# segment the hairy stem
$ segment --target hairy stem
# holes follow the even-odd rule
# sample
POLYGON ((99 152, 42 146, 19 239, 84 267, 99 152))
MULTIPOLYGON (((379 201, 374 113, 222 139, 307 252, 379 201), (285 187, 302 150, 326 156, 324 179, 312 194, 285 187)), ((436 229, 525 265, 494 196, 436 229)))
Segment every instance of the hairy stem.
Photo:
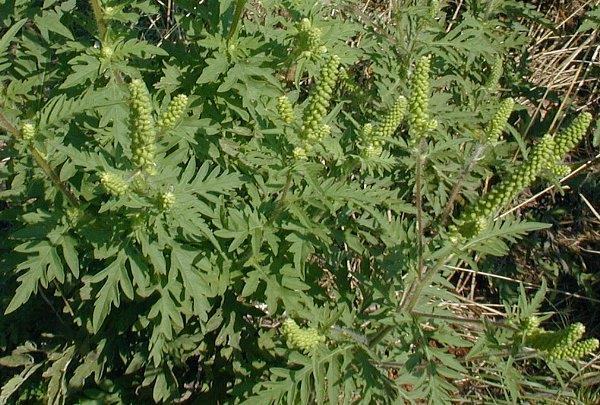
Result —
POLYGON ((94 17, 101 42, 105 41, 107 37, 107 32, 108 32, 103 9, 102 10, 101 0, 90 0, 90 5, 93 11, 94 17))
POLYGON ((418 302, 424 288, 430 283, 433 278, 444 265, 454 257, 454 254, 450 253, 447 247, 449 254, 439 260, 434 266, 427 269, 419 280, 414 281, 409 288, 400 306, 400 310, 411 313, 418 302))
POLYGON ((422 195, 422 177, 423 155, 423 144, 425 142, 421 139, 417 148, 416 159, 415 187, 416 189, 415 193, 417 216, 418 240, 418 259, 417 278, 419 281, 424 271, 424 239, 423 218, 422 195))

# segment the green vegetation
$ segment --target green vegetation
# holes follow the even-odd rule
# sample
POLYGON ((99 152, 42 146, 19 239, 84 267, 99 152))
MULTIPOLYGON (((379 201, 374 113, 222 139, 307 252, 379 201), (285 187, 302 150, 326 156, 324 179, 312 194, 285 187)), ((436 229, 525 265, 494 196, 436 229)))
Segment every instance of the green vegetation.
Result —
MULTIPOLYGON (((590 49, 597 47, 598 9, 584 3, 563 23, 546 18, 555 5, 534 5, 514 0, 448 2, 427 0, 375 1, 203 1, 148 2, 144 0, 32 1, 0 2, 0 314, 0 404, 176 403, 305 404, 451 403, 457 399, 475 403, 594 403, 597 399, 599 329, 594 329, 593 313, 571 310, 595 301, 599 269, 573 253, 568 263, 549 254, 546 241, 570 229, 559 218, 569 211, 569 199, 600 190, 593 176, 599 137, 593 101, 600 82, 590 49), (562 49, 580 48, 559 66, 582 63, 567 90, 539 75, 539 58, 525 56, 548 44, 546 31, 572 35, 562 49), (539 270, 555 266, 569 267, 569 278, 539 270), (562 201, 543 200, 554 188, 563 193, 562 201)), ((579 229, 588 229, 595 218, 582 215, 579 229)), ((589 216, 598 215, 592 202, 582 196, 589 216)))

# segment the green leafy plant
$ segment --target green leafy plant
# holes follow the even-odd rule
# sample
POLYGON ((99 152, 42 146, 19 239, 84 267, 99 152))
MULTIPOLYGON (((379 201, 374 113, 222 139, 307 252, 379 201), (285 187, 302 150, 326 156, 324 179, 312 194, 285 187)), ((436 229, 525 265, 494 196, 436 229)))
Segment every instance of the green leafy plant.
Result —
POLYGON ((583 336, 580 324, 555 332, 522 326, 539 311, 542 293, 529 303, 523 293, 517 306, 495 317, 460 311, 462 298, 448 281, 454 268, 476 267, 481 256, 506 256, 511 242, 548 225, 501 212, 546 171, 564 171, 559 161, 585 137, 593 115, 581 112, 564 131, 522 139, 511 117, 521 95, 498 93, 507 62, 528 40, 517 18, 542 18, 530 8, 511 0, 485 5, 473 0, 447 25, 449 4, 435 1, 399 2, 390 12, 389 24, 380 27, 369 10, 351 2, 178 2, 171 10, 143 1, 85 1, 4 3, 0 44, 1 212, 1 317, 0 403, 40 400, 49 403, 119 403, 195 401, 243 403, 347 403, 450 402, 462 390, 460 381, 478 376, 488 400, 528 398, 541 384, 529 383, 547 370, 530 359, 546 359, 553 373, 574 372, 570 365, 598 348, 594 338, 566 347, 583 336), (498 319, 513 312, 518 322, 498 319))

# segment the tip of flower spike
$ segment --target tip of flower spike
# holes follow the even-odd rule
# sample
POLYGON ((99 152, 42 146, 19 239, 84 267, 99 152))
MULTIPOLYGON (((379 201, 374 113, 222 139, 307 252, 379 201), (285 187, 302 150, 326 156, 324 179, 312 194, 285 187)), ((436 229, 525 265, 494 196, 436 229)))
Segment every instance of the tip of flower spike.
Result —
POLYGON ((19 131, 19 135, 21 139, 27 142, 31 141, 35 137, 36 131, 36 129, 34 125, 30 123, 24 123, 19 131))
POLYGON ((127 191, 129 186, 128 185, 119 174, 110 172, 104 172, 100 174, 100 182, 109 193, 115 196, 120 196, 124 195, 127 191))
POLYGON ((581 114, 582 118, 583 121, 591 123, 593 117, 591 113, 589 112, 585 112, 581 114))
POLYGON ((312 25, 311 21, 307 18, 305 17, 304 19, 303 17, 299 24, 299 29, 302 31, 309 31, 312 25))
POLYGON ((423 56, 417 61, 416 68, 417 69, 429 70, 431 66, 431 63, 432 59, 431 55, 427 55, 423 56))

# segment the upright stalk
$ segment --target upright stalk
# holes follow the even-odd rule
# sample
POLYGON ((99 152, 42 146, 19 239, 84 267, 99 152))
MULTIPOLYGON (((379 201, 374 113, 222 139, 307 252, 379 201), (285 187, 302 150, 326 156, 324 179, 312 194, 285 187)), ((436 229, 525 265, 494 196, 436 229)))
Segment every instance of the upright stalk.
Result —
POLYGON ((455 200, 457 199, 462 189, 463 184, 466 177, 473 169, 476 163, 480 160, 482 156, 486 146, 483 144, 478 144, 466 165, 462 168, 458 179, 454 185, 449 198, 445 206, 439 222, 441 226, 446 225, 449 217, 452 213, 455 200))
POLYGON ((99 36, 101 42, 104 42, 107 38, 107 26, 105 18, 103 9, 101 4, 101 0, 90 0, 90 5, 92 9, 98 32, 99 36))
MULTIPOLYGON (((424 288, 430 283, 433 278, 446 263, 454 258, 454 254, 450 253, 454 246, 448 246, 439 253, 440 258, 435 265, 426 270, 419 279, 413 281, 406 292, 398 310, 412 315, 419 315, 419 313, 415 313, 414 309, 418 302, 424 288)), ((395 325, 388 325, 383 327, 368 339, 368 347, 374 347, 390 333, 395 327, 395 325)))
POLYGON ((234 36, 237 30, 237 28, 242 17, 243 11, 244 11, 247 0, 237 0, 233 19, 227 38, 228 43, 234 36))
POLYGON ((424 261, 423 257, 424 251, 424 239, 423 218, 422 195, 422 177, 423 155, 423 139, 421 139, 417 147, 416 154, 415 193, 415 202, 417 213, 418 243, 418 257, 417 276, 417 280, 420 280, 423 272, 424 272, 424 261))

